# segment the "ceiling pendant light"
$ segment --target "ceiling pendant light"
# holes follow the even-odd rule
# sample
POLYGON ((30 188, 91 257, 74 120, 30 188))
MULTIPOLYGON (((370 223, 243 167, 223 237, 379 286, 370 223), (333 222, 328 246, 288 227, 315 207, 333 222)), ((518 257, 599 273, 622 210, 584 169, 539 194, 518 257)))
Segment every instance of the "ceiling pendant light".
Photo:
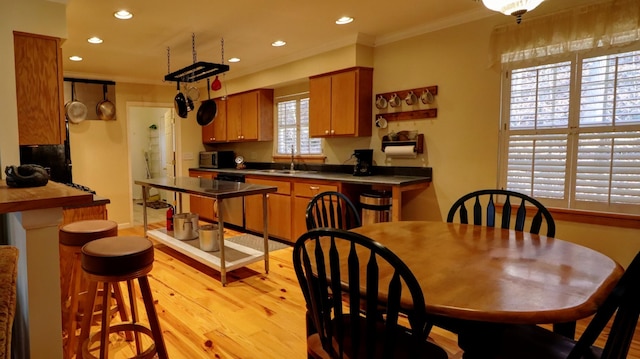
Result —
POLYGON ((521 16, 527 12, 534 9, 545 0, 482 0, 483 4, 489 9, 495 11, 500 12, 506 15, 511 15, 516 17, 517 24, 521 22, 521 16))

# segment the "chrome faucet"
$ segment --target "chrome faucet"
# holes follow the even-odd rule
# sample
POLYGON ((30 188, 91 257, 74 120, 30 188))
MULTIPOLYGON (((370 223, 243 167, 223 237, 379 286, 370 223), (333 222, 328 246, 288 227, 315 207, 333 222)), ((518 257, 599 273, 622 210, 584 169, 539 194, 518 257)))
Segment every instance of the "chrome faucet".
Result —
POLYGON ((293 171, 295 170, 294 157, 294 146, 291 146, 291 157, 290 170, 293 171))

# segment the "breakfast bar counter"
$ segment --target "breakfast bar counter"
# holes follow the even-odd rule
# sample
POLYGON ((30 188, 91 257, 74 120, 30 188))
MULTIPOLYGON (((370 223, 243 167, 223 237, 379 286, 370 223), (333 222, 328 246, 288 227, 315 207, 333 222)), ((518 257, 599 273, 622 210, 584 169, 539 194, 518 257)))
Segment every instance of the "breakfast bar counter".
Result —
POLYGON ((2 243, 17 247, 19 252, 17 287, 17 303, 14 323, 12 355, 17 358, 47 358, 58 359, 63 357, 60 291, 60 279, 58 241, 58 227, 63 217, 63 207, 87 204, 93 202, 92 194, 75 189, 65 185, 49 181, 47 185, 39 187, 17 188, 8 187, 5 181, 0 181, 0 214, 2 214, 2 236, 6 236, 2 243))

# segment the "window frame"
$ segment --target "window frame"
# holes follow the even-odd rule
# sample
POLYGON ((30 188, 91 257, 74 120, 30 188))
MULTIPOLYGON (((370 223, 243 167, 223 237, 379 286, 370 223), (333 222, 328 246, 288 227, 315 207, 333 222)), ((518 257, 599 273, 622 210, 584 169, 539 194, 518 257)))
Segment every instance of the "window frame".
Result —
POLYGON ((546 206, 567 212, 571 211, 591 213, 607 213, 624 216, 636 216, 640 214, 640 206, 631 204, 601 203, 576 200, 576 188, 578 144, 579 135, 591 132, 603 133, 640 131, 640 124, 624 125, 586 126, 579 127, 580 117, 582 74, 583 60, 606 55, 614 55, 629 52, 640 51, 640 43, 617 48, 602 48, 582 53, 575 53, 547 58, 544 62, 533 64, 525 62, 510 65, 508 70, 502 71, 501 82, 501 110, 499 130, 498 179, 498 188, 507 188, 509 151, 510 137, 519 134, 534 136, 552 133, 559 134, 564 133, 567 137, 567 152, 564 185, 564 199, 560 200, 536 197, 546 206), (514 70, 530 68, 560 63, 570 60, 570 82, 569 89, 568 124, 566 128, 543 128, 520 130, 510 130, 511 102, 511 75, 514 70))
POLYGON ((280 141, 279 133, 280 129, 279 112, 279 103, 295 100, 296 102, 296 126, 298 135, 296 139, 296 145, 294 153, 294 157, 297 159, 305 159, 324 160, 325 156, 323 152, 324 148, 322 139, 312 138, 310 136, 309 140, 320 140, 319 146, 320 148, 320 153, 308 154, 301 154, 300 127, 301 127, 300 120, 300 102, 305 99, 310 100, 309 91, 299 92, 299 93, 283 95, 276 97, 274 102, 275 114, 274 138, 275 138, 272 157, 275 159, 291 159, 291 152, 283 153, 279 153, 280 141))

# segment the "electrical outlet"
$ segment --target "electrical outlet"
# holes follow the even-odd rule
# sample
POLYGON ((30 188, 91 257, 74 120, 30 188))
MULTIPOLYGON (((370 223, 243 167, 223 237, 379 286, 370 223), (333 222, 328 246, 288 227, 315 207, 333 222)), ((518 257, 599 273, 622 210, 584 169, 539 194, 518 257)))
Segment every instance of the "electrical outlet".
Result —
POLYGON ((183 160, 193 160, 194 158, 193 152, 184 152, 182 156, 183 160))
POLYGON ((256 160, 257 158, 257 152, 252 152, 254 151, 250 152, 250 159, 252 160, 256 160))

